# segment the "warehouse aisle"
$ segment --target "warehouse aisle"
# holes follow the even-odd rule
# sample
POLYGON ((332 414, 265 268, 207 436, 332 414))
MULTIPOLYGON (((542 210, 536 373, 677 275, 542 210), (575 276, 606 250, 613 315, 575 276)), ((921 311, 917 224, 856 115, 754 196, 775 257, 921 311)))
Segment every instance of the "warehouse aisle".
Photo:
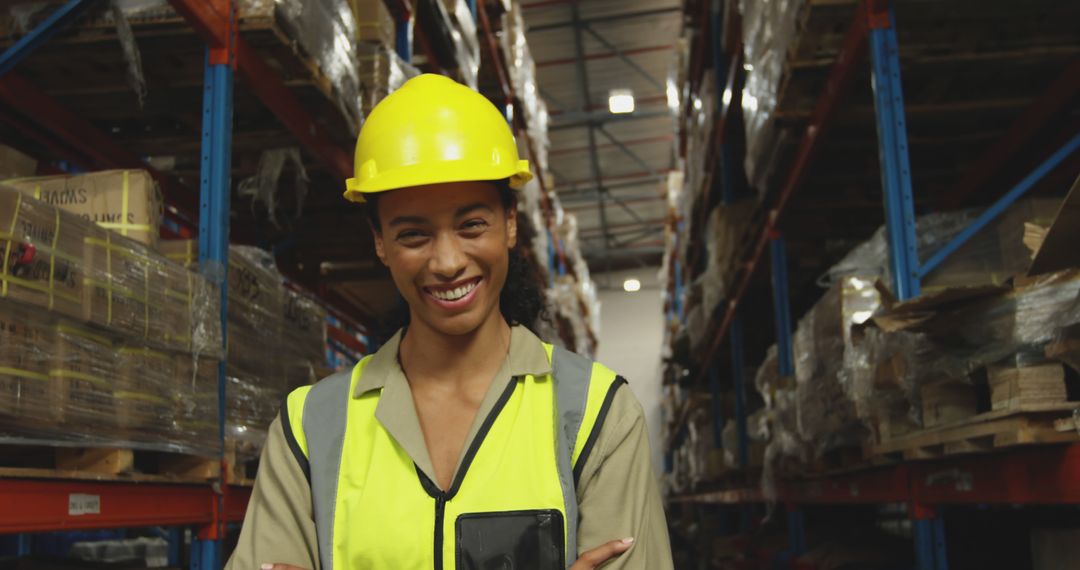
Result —
POLYGON ((1044 0, 953 3, 928 0, 219 0, 63 1, 9 2, 0 7, 0 506, 0 566, 25 570, 183 568, 205 570, 267 562, 339 567, 562 568, 597 556, 597 567, 665 569, 677 569, 1057 570, 1080 565, 1080 212, 1080 3, 1044 0), (434 365, 408 350, 410 330, 432 351, 442 341, 507 342, 506 377, 483 384, 441 379, 470 348, 464 342, 434 365), (461 193, 490 206, 442 228, 427 217, 461 193), (384 225, 378 203, 422 188, 434 193, 384 225), (475 252, 501 231, 505 204, 516 205, 514 246, 475 252), (509 278, 496 295, 477 285, 504 262, 509 278), (535 434, 551 432, 557 453, 542 453, 535 434), (355 380, 360 396, 325 395, 355 380), (325 540, 344 527, 363 540, 325 540), (417 382, 445 380, 435 398, 417 382), (370 447, 372 466, 346 453, 370 447), (558 383, 540 372, 549 353, 558 383), (340 447, 319 437, 341 427, 340 447), (390 514, 372 525, 364 509, 390 514))

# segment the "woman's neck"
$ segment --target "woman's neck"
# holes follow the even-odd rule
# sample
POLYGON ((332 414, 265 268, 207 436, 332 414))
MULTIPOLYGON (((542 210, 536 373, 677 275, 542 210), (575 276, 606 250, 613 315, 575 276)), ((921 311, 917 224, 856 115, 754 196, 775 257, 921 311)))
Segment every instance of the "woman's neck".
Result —
POLYGON ((431 380, 452 382, 473 379, 478 369, 497 368, 506 357, 509 347, 511 328, 497 311, 496 311, 492 318, 488 318, 472 332, 462 335, 450 335, 437 331, 418 319, 413 318, 399 347, 400 362, 411 382, 431 380))

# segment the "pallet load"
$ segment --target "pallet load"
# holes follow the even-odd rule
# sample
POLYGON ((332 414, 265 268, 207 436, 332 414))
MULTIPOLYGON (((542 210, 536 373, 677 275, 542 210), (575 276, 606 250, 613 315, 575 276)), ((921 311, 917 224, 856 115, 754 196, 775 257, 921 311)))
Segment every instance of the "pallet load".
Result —
MULTIPOLYGON (((316 369, 325 359, 325 333, 326 311, 312 299, 303 294, 287 288, 271 254, 254 247, 233 245, 229 251, 227 322, 228 342, 226 365, 228 384, 226 391, 226 431, 231 451, 241 460, 256 458, 266 437, 266 429, 277 413, 284 397, 293 389, 317 381, 316 369)), ((197 243, 193 240, 162 241, 159 247, 168 258, 189 267, 197 265, 197 243)))
POLYGON ((0 391, 7 394, 0 405, 0 433, 5 441, 44 446, 77 444, 85 449, 114 448, 167 451, 206 456, 217 455, 215 430, 189 422, 202 413, 216 417, 217 399, 206 398, 196 410, 190 403, 217 391, 213 386, 191 383, 179 372, 178 362, 194 362, 198 354, 209 368, 222 356, 217 289, 203 277, 185 270, 141 244, 11 188, 0 187, 0 247, 5 255, 0 274, 0 382, 0 391))
MULTIPOLYGON (((766 462, 766 474, 784 473, 783 462, 815 462, 835 450, 861 449, 857 460, 921 459, 1026 444, 1076 441, 1071 414, 1078 407, 1068 339, 1080 328, 1080 272, 1068 241, 1056 251, 1048 251, 1032 235, 1049 236, 1073 210, 1071 196, 1064 207, 1041 200, 1020 201, 960 248, 924 280, 923 296, 901 303, 891 297, 883 236, 880 232, 831 269, 825 279, 832 283, 825 295, 800 321, 794 336, 795 384, 759 373, 758 388, 765 399, 773 427, 766 462), (1037 271, 1032 259, 1044 255, 1058 260, 1037 271), (794 423, 788 403, 794 402, 794 423)), ((936 214, 918 219, 920 259, 926 259, 967 225, 975 215, 963 212, 936 214)), ((850 466, 826 461, 825 469, 850 466)), ((767 477, 766 488, 776 484, 767 477)))

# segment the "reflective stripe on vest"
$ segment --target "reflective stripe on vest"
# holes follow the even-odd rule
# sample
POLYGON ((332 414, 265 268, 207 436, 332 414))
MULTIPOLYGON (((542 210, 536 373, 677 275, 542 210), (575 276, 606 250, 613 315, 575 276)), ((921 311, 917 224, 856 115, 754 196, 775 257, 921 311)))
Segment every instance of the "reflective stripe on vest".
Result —
POLYGON ((603 366, 565 350, 544 345, 553 367, 551 376, 516 378, 510 382, 471 445, 449 490, 443 492, 422 473, 374 418, 380 391, 353 398, 355 387, 370 357, 361 361, 351 373, 338 373, 290 395, 282 419, 291 448, 310 478, 321 568, 391 567, 398 568, 457 568, 470 532, 476 534, 494 519, 495 528, 536 520, 532 527, 561 526, 563 565, 567 567, 576 560, 578 513, 576 484, 616 390, 625 381, 603 366), (552 433, 550 440, 536 439, 536 433, 552 433), (335 530, 348 529, 348 538, 335 536, 335 530), (502 524, 497 519, 502 516, 517 517, 502 524), (422 550, 417 540, 429 545, 422 550))

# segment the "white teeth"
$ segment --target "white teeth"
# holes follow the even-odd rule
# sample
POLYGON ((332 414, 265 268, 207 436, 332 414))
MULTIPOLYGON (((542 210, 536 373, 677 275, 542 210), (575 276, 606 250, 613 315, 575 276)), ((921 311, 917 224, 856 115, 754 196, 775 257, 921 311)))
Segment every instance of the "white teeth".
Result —
POLYGON ((461 299, 475 288, 476 282, 468 285, 460 287, 450 291, 431 290, 431 294, 440 300, 449 301, 455 301, 461 299))

